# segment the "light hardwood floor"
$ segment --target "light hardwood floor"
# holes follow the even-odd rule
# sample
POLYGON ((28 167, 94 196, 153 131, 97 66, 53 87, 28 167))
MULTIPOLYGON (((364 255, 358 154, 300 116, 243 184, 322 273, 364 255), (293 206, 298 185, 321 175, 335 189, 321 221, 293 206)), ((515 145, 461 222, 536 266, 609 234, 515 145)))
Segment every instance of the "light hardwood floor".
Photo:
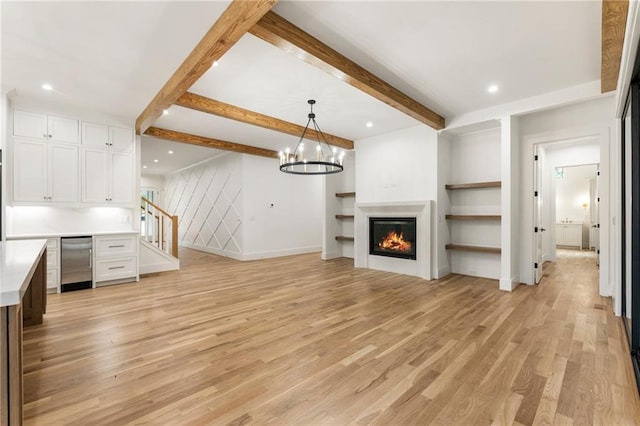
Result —
POLYGON ((610 299, 598 297, 596 266, 591 257, 563 257, 545 271, 548 275, 538 287, 521 286, 513 293, 499 292, 495 281, 459 276, 429 283, 413 277, 353 268, 351 259, 323 261, 315 254, 243 263, 190 250, 181 250, 182 270, 142 279, 140 283, 51 295, 44 324, 25 330, 25 424, 55 425, 194 424, 404 425, 409 424, 571 424, 628 425, 640 423, 640 407, 619 319, 611 314, 610 299))

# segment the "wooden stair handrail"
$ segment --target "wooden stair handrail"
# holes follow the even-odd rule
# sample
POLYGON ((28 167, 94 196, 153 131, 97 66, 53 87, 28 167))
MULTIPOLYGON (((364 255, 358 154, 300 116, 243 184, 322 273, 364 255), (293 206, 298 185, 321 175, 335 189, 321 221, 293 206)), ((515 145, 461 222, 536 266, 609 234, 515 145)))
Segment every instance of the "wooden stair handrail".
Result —
POLYGON ((174 216, 168 213, 158 206, 143 196, 141 196, 142 200, 144 201, 165 215, 169 217, 173 217, 174 216))
MULTIPOLYGON (((153 217, 159 222, 160 216, 156 215, 153 211, 150 211, 149 206, 154 208, 164 216, 168 217, 171 221, 171 255, 178 258, 178 215, 172 215, 167 212, 154 203, 149 200, 145 197, 141 195, 141 198, 145 205, 140 207, 145 211, 145 214, 149 214, 153 217)), ((157 238, 160 245, 160 249, 162 250, 162 243, 166 240, 163 238, 157 238)))

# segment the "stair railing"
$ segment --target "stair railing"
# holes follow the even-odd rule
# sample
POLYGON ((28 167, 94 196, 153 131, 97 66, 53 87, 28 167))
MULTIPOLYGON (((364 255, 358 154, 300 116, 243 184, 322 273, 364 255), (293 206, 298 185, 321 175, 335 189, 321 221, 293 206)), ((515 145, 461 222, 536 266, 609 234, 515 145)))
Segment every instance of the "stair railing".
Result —
POLYGON ((141 197, 141 235, 143 239, 165 252, 177 258, 178 256, 178 216, 171 215, 145 197, 141 197))

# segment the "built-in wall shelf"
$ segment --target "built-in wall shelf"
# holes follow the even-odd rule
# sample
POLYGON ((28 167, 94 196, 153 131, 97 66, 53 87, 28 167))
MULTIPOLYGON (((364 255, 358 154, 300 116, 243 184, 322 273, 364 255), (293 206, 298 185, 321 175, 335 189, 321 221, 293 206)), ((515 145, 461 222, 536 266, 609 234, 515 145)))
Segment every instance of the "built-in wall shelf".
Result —
POLYGON ((345 192, 343 193, 335 193, 335 196, 340 198, 355 197, 356 193, 354 192, 345 192))
POLYGON ((459 215, 447 214, 445 219, 458 220, 493 220, 500 221, 502 216, 498 215, 459 215))
POLYGON ((501 254, 501 249, 498 247, 475 246, 473 245, 449 244, 448 244, 444 247, 448 250, 466 251, 488 253, 501 254))
POLYGON ((477 182, 473 183, 451 184, 446 184, 444 189, 451 190, 467 189, 484 188, 501 188, 501 181, 491 181, 489 182, 477 182))
POLYGON ((336 214, 335 217, 337 219, 354 219, 354 215, 348 215, 340 214, 336 214))
POLYGON ((350 236, 337 236, 334 238, 338 241, 354 241, 354 237, 350 236))

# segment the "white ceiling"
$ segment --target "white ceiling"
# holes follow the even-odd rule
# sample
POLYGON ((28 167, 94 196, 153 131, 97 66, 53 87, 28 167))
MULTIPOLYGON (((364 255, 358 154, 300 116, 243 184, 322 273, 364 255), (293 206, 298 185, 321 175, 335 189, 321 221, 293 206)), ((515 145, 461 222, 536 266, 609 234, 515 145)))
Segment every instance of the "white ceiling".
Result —
MULTIPOLYGON (((306 2, 280 1, 273 10, 448 119, 467 112, 599 79, 600 67, 600 1, 539 2, 509 1, 402 2, 398 1, 336 1, 306 2), (490 84, 500 85, 495 95, 486 91, 490 84)), ((226 7, 226 2, 2 2, 2 92, 16 89, 18 96, 51 98, 57 102, 126 118, 131 124, 226 7), (54 93, 44 93, 39 87, 46 81, 55 87, 54 93)), ((306 123, 307 99, 316 98, 317 121, 323 131, 354 140, 416 125, 417 121, 259 39, 247 34, 189 90, 193 92, 302 125, 306 123), (367 121, 375 123, 370 129, 364 125, 367 121)), ((295 144, 297 138, 174 106, 169 114, 158 119, 157 126, 277 150, 295 144)), ((145 164, 168 150, 154 139, 144 137, 142 159, 145 164)), ((185 145, 185 156, 201 159, 217 152, 185 145)))

